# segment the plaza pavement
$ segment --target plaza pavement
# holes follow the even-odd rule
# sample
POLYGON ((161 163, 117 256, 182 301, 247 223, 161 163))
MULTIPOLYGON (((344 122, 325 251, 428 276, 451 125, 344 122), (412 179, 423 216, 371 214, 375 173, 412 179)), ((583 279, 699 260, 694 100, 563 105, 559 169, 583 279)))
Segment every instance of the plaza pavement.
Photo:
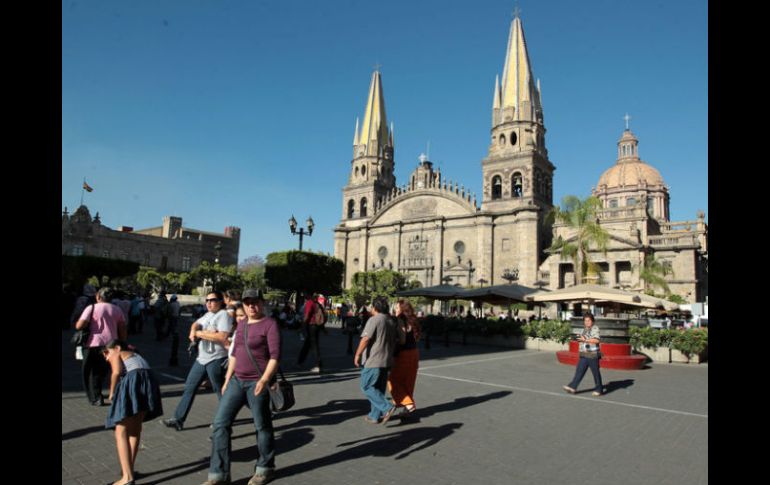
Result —
MULTIPOLYGON (((322 339, 322 353, 327 372, 319 376, 305 371, 285 372, 295 386, 296 406, 275 418, 277 475, 274 484, 527 484, 568 485, 708 484, 708 365, 656 364, 639 371, 602 370, 607 395, 591 398, 592 377, 588 371, 576 395, 565 394, 560 387, 570 380, 575 368, 557 363, 554 352, 461 345, 432 341, 430 350, 421 347, 420 371, 416 387, 417 419, 404 421, 395 418, 383 426, 364 423, 369 404, 359 389, 358 373, 346 351, 346 338, 332 325, 322 339)), ((90 407, 80 384, 80 368, 69 341, 70 331, 63 331, 62 338, 62 484, 102 484, 117 479, 120 475, 112 431, 103 429, 108 407, 90 407)), ((156 420, 144 423, 141 448, 136 466, 138 484, 201 484, 206 480, 211 444, 208 438, 217 400, 210 390, 197 395, 183 432, 164 427, 156 420)), ((180 342, 180 367, 167 367, 170 341, 155 342, 152 325, 130 340, 142 352, 160 378, 165 418, 173 416, 189 365, 185 341, 180 342)), ((245 485, 253 472, 256 456, 255 431, 247 409, 242 409, 233 428, 233 484, 245 485)), ((288 370, 295 361, 301 344, 296 331, 284 331, 283 361, 288 370)), ((312 367, 312 351, 304 368, 312 367)))

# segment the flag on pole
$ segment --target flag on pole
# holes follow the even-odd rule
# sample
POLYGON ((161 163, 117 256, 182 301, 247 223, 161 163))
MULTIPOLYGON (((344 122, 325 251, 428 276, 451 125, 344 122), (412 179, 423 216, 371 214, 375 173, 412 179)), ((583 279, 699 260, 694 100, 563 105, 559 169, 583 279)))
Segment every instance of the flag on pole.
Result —
POLYGON ((93 190, 93 188, 88 185, 84 179, 83 185, 83 189, 89 192, 92 192, 93 190))

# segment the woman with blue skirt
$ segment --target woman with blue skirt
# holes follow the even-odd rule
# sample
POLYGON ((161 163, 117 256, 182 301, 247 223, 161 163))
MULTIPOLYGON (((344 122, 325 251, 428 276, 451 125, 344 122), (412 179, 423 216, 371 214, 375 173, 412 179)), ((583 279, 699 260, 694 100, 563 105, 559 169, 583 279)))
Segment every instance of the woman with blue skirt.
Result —
POLYGON ((134 485, 133 472, 141 435, 142 423, 163 415, 159 385, 146 360, 132 349, 122 340, 116 339, 109 342, 103 350, 103 354, 111 368, 110 390, 109 394, 110 406, 105 425, 107 429, 115 428, 116 447, 122 471, 122 477, 112 485, 134 485))

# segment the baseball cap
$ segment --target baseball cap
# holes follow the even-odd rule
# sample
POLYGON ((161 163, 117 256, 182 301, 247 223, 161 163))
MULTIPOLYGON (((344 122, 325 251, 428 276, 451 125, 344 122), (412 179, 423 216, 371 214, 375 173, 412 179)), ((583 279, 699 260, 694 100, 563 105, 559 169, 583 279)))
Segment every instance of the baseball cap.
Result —
POLYGON ((264 300, 264 296, 262 290, 260 289, 249 288, 244 290, 241 297, 241 301, 246 301, 244 300, 248 299, 264 300))

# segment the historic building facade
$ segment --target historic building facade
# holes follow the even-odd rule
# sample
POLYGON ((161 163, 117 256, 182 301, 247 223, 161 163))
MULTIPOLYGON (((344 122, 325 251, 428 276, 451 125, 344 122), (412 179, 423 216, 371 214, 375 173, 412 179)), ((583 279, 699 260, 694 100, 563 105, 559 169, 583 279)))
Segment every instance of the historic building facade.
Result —
MULTIPOLYGON (((592 251, 591 258, 601 269, 602 283, 610 286, 640 291, 645 289, 645 283, 639 279, 639 269, 644 263, 645 257, 653 257, 672 271, 666 278, 670 291, 691 302, 704 301, 708 295, 708 229, 703 211, 698 213, 693 221, 671 222, 669 218, 669 190, 658 170, 640 159, 638 149, 638 140, 627 126, 618 143, 618 157, 615 164, 602 174, 592 192, 602 203, 604 209, 598 213, 599 224, 610 233, 607 252, 592 251)), ((574 283, 574 267, 555 253, 542 265, 541 272, 549 282, 550 288, 560 288, 574 283)), ((574 239, 573 230, 562 224, 554 224, 554 237, 560 236, 567 240, 574 239)), ((656 293, 662 293, 661 288, 655 288, 656 293)))
POLYGON ((92 218, 87 207, 83 204, 71 216, 65 208, 62 218, 62 255, 86 255, 133 261, 145 266, 150 266, 162 271, 170 271, 179 272, 188 271, 205 261, 213 263, 217 260, 224 266, 237 264, 240 238, 240 227, 226 227, 224 233, 215 233, 182 227, 182 218, 171 216, 164 217, 162 226, 138 230, 129 227, 121 226, 114 230, 102 225, 98 213, 92 218))
POLYGON ((335 256, 343 260, 346 266, 345 286, 349 285, 354 272, 386 267, 406 273, 427 286, 446 282, 465 285, 476 284, 480 279, 491 285, 504 282, 502 275, 508 270, 519 269, 519 283, 534 285, 545 248, 549 246, 551 232, 544 219, 552 206, 552 184, 554 165, 550 162, 545 145, 545 129, 539 89, 533 78, 520 19, 516 17, 512 22, 501 81, 496 79, 493 97, 491 139, 487 155, 482 162, 483 191, 480 207, 477 199, 456 183, 445 179, 424 156, 406 185, 397 187, 394 175, 394 147, 392 127, 388 128, 381 76, 376 70, 373 74, 363 123, 356 126, 349 180, 343 190, 341 223, 335 228, 335 256))
MULTIPOLYGON (((520 18, 512 20, 502 76, 496 79, 493 96, 491 138, 486 157, 481 162, 483 192, 480 202, 456 182, 448 181, 424 155, 406 184, 398 187, 394 176, 395 152, 392 126, 387 123, 381 73, 373 72, 363 123, 356 122, 349 179, 343 190, 341 222, 335 227, 335 255, 345 263, 345 287, 356 272, 386 268, 403 272, 427 286, 445 283, 466 285, 500 285, 510 273, 518 273, 518 284, 556 289, 575 284, 571 262, 562 260, 560 254, 549 254, 548 250, 554 237, 572 238, 568 227, 548 224, 547 217, 552 208, 554 164, 550 161, 545 141, 546 133, 539 84, 533 76, 520 18)), ((657 170, 638 159, 638 141, 627 128, 618 144, 618 162, 602 175, 592 194, 600 198, 605 207, 598 219, 612 236, 608 253, 596 252, 591 257, 603 269, 603 284, 641 290, 638 267, 648 253, 670 265, 674 274, 668 277, 671 290, 691 301, 701 301, 707 293, 707 226, 701 213, 695 222, 669 223, 669 192, 657 170)))

